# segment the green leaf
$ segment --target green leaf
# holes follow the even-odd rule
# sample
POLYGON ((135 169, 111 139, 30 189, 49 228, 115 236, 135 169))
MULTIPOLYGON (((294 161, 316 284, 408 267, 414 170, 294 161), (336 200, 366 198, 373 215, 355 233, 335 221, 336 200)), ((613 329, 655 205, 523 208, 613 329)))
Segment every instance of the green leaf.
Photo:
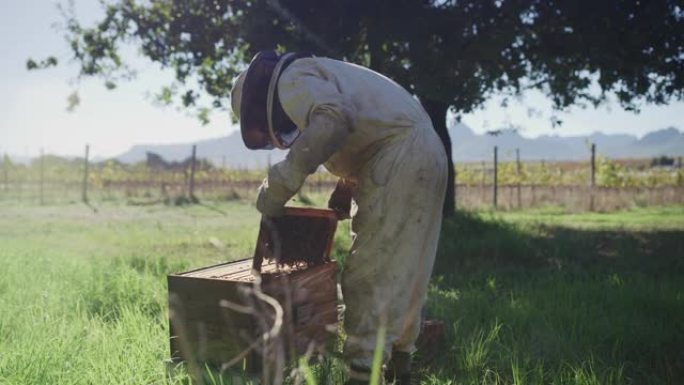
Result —
POLYGON ((73 91, 67 98, 67 108, 66 108, 68 112, 73 112, 80 103, 81 100, 77 91, 73 91))

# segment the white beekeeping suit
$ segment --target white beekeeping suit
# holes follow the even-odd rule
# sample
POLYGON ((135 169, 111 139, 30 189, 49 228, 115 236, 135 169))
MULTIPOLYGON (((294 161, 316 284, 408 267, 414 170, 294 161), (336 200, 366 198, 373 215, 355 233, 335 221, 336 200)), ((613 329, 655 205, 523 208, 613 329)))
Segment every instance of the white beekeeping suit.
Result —
POLYGON ((297 59, 277 76, 277 95, 284 111, 300 132, 285 160, 273 166, 258 193, 257 208, 265 215, 279 215, 284 205, 301 187, 306 177, 323 164, 332 174, 353 182, 358 186, 353 195, 357 208, 352 220, 353 244, 345 263, 342 278, 342 290, 346 307, 344 325, 348 338, 345 345, 345 355, 352 366, 364 368, 371 367, 379 327, 386 326, 385 353, 412 351, 420 329, 420 316, 436 252, 441 224, 443 203, 447 180, 447 160, 442 143, 433 129, 430 118, 417 100, 396 83, 384 76, 363 67, 331 59, 310 57, 297 59))

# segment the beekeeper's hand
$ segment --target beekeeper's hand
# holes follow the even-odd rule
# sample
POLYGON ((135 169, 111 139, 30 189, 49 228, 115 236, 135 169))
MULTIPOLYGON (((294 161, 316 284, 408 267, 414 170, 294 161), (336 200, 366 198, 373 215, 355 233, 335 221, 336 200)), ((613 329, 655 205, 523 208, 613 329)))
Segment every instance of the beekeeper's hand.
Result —
POLYGON ((284 206, 283 199, 275 198, 273 197, 280 197, 284 195, 288 195, 292 194, 283 187, 277 188, 281 185, 276 184, 269 186, 268 180, 266 179, 259 188, 256 203, 257 210, 267 217, 278 217, 284 215, 284 206))
POLYGON ((335 189, 328 200, 328 208, 329 208, 335 211, 339 220, 351 219, 351 202, 355 186, 353 182, 343 179, 339 179, 335 189))

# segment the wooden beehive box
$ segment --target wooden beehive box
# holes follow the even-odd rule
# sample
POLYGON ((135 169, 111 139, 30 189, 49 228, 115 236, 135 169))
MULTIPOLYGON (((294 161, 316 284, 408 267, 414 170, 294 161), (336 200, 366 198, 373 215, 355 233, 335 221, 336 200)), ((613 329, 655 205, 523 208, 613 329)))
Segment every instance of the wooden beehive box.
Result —
MULTIPOLYGON (((290 358, 294 354, 303 354, 308 350, 324 349, 327 342, 333 334, 337 320, 336 263, 329 259, 336 223, 335 215, 329 210, 299 209, 288 209, 285 216, 267 224, 262 222, 254 258, 210 266, 168 276, 171 357, 176 361, 187 360, 216 367, 237 365, 242 367, 243 358, 247 359, 248 369, 257 371, 265 345, 264 334, 273 331, 276 310, 260 293, 276 300, 283 310, 282 323, 276 340, 283 353, 290 358), (277 261, 292 262, 292 253, 304 253, 301 259, 308 262, 282 264, 277 261), (254 274, 256 268, 261 274, 254 274)), ((274 338, 268 341, 272 350, 274 338)))

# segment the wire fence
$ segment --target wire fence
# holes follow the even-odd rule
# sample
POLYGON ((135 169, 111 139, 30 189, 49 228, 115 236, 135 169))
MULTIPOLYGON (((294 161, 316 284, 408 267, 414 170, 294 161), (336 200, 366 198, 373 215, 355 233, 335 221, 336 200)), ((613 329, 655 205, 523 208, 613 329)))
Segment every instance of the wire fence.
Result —
MULTIPOLYGON (((576 211, 610 211, 640 206, 684 204, 684 174, 680 158, 665 165, 647 159, 611 160, 598 156, 593 145, 592 152, 587 162, 522 162, 518 150, 515 159, 500 159, 497 147, 493 149, 492 162, 456 163, 456 204, 459 209, 478 209, 517 210, 553 206, 576 211)), ((254 170, 216 167, 206 160, 196 159, 194 148, 186 162, 166 163, 157 156, 148 157, 148 161, 135 164, 125 164, 111 160, 93 163, 88 160, 88 147, 84 157, 68 159, 47 155, 35 159, 29 164, 14 164, 6 156, 0 164, 0 201, 33 204, 58 204, 63 203, 121 201, 131 204, 181 204, 201 200, 222 201, 254 199, 256 191, 266 174, 266 169, 254 170)), ((304 197, 310 194, 327 194, 333 190, 337 179, 329 173, 318 172, 308 178, 300 193, 304 197)))
POLYGON ((606 212, 640 207, 684 204, 684 186, 632 187, 597 187, 570 185, 549 186, 545 185, 498 185, 497 206, 493 205, 494 185, 478 185, 472 186, 456 184, 456 197, 457 207, 475 210, 490 209, 495 208, 499 210, 521 210, 534 208, 559 207, 571 211, 591 211, 606 212))

